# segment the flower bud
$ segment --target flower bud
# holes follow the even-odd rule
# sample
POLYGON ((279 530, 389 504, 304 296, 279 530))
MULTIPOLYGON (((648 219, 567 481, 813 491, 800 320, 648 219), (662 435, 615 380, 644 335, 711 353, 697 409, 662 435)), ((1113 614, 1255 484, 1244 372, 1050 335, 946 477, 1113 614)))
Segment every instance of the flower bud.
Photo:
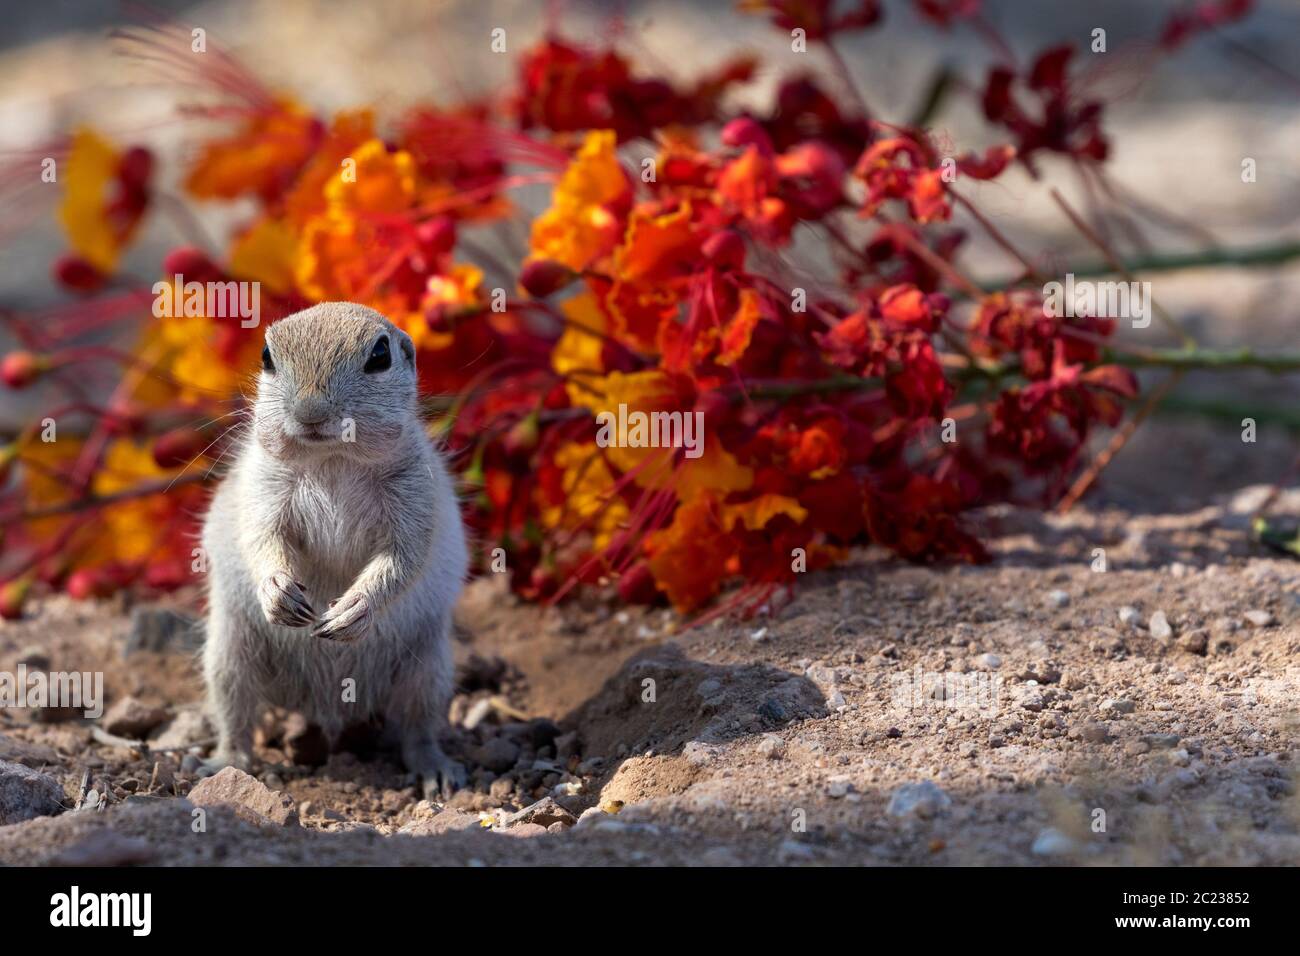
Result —
POLYGON ((50 366, 47 358, 28 351, 21 350, 7 354, 0 362, 0 378, 9 388, 17 390, 25 388, 33 383, 50 366))
POLYGON ((84 294, 93 293, 102 287, 106 282, 108 277, 84 258, 68 253, 55 260, 52 269, 53 278, 58 284, 71 291, 84 294))
POLYGON ((579 274, 562 263, 548 259, 537 259, 527 263, 520 273, 519 284, 533 298, 545 298, 571 283, 579 274))
POLYGON ((130 190, 141 192, 146 190, 153 167, 153 154, 146 148, 137 146, 128 149, 122 157, 118 169, 118 178, 124 187, 130 190))
POLYGON ((721 131, 721 141, 727 146, 734 148, 755 145, 764 156, 771 156, 773 149, 772 143, 768 134, 758 122, 749 117, 739 117, 728 122, 721 131))
POLYGON ((21 618, 23 611, 23 606, 30 590, 31 578, 19 578, 0 586, 0 617, 9 620, 16 620, 21 618))
POLYGON ((101 597, 106 597, 113 592, 113 583, 108 575, 102 569, 94 568, 82 568, 69 575, 65 587, 68 594, 75 599, 80 600, 101 597))

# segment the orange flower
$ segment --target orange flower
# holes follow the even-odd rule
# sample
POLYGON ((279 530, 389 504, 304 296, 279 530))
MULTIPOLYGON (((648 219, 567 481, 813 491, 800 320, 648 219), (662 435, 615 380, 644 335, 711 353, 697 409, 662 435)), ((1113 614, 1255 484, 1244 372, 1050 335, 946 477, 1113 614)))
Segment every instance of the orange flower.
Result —
POLYGON ((726 366, 734 365, 743 355, 749 346, 754 329, 761 317, 760 297, 754 289, 743 289, 740 294, 740 303, 735 314, 725 327, 721 335, 721 346, 717 359, 718 364, 726 366))
POLYGON ((659 590, 664 591, 678 612, 686 613, 702 605, 715 595, 728 575, 727 560, 736 551, 735 542, 721 525, 713 500, 705 495, 695 501, 677 508, 671 525, 648 536, 645 547, 649 556, 648 565, 659 590))
POLYGON ((690 279, 699 266, 701 240, 692 222, 692 208, 688 202, 674 210, 658 214, 642 210, 634 211, 629 219, 626 236, 614 254, 614 270, 616 278, 605 299, 605 304, 614 320, 614 331, 619 338, 640 351, 653 353, 659 350, 661 329, 674 318, 690 279))
POLYGON ((617 158, 615 134, 611 131, 592 131, 587 134, 583 144, 563 174, 553 194, 550 208, 533 222, 530 247, 533 258, 552 259, 579 272, 610 251, 617 242, 621 233, 620 219, 610 207, 626 200, 631 193, 627 177, 617 158))
POLYGON ((229 137, 210 143, 191 168, 186 180, 186 188, 194 196, 205 199, 229 199, 252 193, 268 201, 279 197, 292 182, 319 142, 321 131, 319 122, 292 100, 284 98, 277 101, 272 108, 252 113, 240 131, 229 137))
MULTIPOLYGON (((123 501, 102 510, 98 549, 103 558, 125 562, 139 562, 149 557, 163 544, 171 529, 170 519, 174 517, 179 503, 177 499, 164 496, 150 496, 123 501)), ((128 439, 120 439, 110 444, 105 454, 104 462, 94 479, 93 490, 96 495, 105 496, 131 489, 146 481, 167 477, 175 473, 175 469, 163 469, 158 466, 149 445, 128 439)))
POLYGON ((234 278, 259 282, 275 295, 286 295, 294 290, 294 270, 298 247, 297 235, 285 221, 266 218, 258 222, 237 239, 230 255, 230 273, 234 278))
POLYGON ((106 275, 114 270, 121 252, 134 235, 147 205, 146 185, 151 161, 147 151, 137 149, 123 155, 110 143, 88 128, 82 128, 74 136, 66 165, 66 189, 59 215, 73 249, 97 271, 106 275))
POLYGON ((373 275, 381 263, 382 251, 377 248, 377 231, 373 225, 341 210, 334 210, 309 221, 301 234, 297 261, 295 265, 295 278, 299 291, 306 297, 317 301, 340 300, 355 301, 371 284, 373 275))
POLYGON ((326 206, 325 189, 327 184, 338 176, 345 160, 353 156, 361 145, 374 138, 373 115, 370 110, 342 111, 335 115, 328 133, 286 197, 285 205, 288 215, 298 223, 304 222, 312 216, 323 212, 326 206))
POLYGON ((746 530, 753 531, 761 530, 774 518, 779 515, 787 515, 800 524, 808 515, 807 511, 796 499, 776 494, 763 494, 747 502, 723 506, 721 510, 722 525, 729 531, 734 530, 737 524, 741 524, 746 530))
POLYGON ((598 383, 605 369, 603 360, 604 338, 607 323, 594 294, 584 292, 565 301, 560 308, 569 323, 551 351, 551 365, 555 372, 567 379, 565 389, 571 403, 576 406, 586 405, 600 396, 591 390, 593 383, 598 383))
POLYGON ((598 552, 607 548, 615 535, 625 527, 628 519, 628 508, 620 498, 613 497, 615 480, 600 451, 593 443, 572 442, 561 446, 554 456, 554 465, 562 470, 561 486, 564 496, 563 504, 548 504, 544 502, 539 516, 544 527, 551 528, 564 527, 572 530, 585 526, 592 533, 594 550, 598 552))
POLYGON ((325 184, 324 194, 330 210, 341 209, 358 212, 397 213, 409 208, 415 195, 416 183, 415 163, 410 154, 401 150, 390 153, 382 140, 372 139, 359 146, 348 160, 354 165, 341 167, 325 184))

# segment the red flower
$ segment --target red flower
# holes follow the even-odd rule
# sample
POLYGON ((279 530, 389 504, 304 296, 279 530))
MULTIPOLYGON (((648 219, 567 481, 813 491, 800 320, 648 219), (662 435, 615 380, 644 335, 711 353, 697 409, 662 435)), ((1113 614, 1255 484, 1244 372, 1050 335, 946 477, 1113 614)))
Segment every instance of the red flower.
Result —
POLYGON ((1072 46, 1064 45, 1047 50, 1037 58, 1027 76, 1019 77, 1007 67, 997 67, 990 71, 983 96, 983 107, 986 118, 1009 129, 1018 139, 1017 154, 1031 172, 1036 172, 1032 160, 1033 154, 1045 149, 1096 162, 1106 160, 1110 148, 1101 130, 1102 105, 1099 101, 1078 98, 1071 89, 1067 74, 1069 61, 1074 53, 1072 46), (1039 100, 1039 111, 1035 116, 1017 100, 1015 88, 1017 80, 1039 100))

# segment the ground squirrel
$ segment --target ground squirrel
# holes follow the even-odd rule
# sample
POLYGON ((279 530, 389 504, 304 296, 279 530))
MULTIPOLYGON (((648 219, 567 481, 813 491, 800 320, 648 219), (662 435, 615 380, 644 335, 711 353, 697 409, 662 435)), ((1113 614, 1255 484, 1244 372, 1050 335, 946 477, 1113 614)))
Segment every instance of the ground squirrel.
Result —
POLYGON ((442 457, 432 444, 418 415, 415 351, 411 338, 380 314, 358 304, 326 302, 268 326, 251 422, 206 516, 201 540, 209 563, 209 609, 203 662, 206 685, 220 740, 207 769, 250 764, 253 729, 268 704, 300 712, 333 739, 348 724, 378 715, 400 746, 407 768, 421 777, 426 793, 447 793, 464 782, 463 769, 444 755, 438 740, 452 691, 451 614, 467 571, 467 550, 458 500, 442 457))

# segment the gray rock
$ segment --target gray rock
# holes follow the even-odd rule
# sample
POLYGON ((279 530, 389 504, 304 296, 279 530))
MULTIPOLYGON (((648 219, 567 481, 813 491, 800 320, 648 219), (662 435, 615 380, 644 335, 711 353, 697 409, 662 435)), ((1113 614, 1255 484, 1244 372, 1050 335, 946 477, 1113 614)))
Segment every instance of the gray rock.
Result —
POLYGON ((766 734, 760 741, 758 747, 760 753, 769 759, 779 759, 784 755, 786 748, 786 743, 782 738, 774 734, 766 734))
POLYGON ((189 793, 189 799, 195 806, 228 806, 242 818, 260 825, 296 826, 299 822, 297 809, 292 797, 278 791, 273 791, 252 776, 234 767, 226 767, 215 775, 200 781, 189 793))
POLYGON ((1090 743, 1106 743, 1110 738, 1110 731, 1106 724, 1097 722, 1090 722, 1083 725, 1080 731, 1081 738, 1090 743))
POLYGON ((932 818, 951 805, 951 798, 937 785, 928 780, 915 783, 905 784, 895 789, 891 794, 886 810, 887 816, 902 817, 914 816, 926 819, 932 818))
POLYGON ((1108 698, 1101 703, 1100 708, 1103 713, 1114 714, 1131 714, 1135 712, 1136 706, 1135 702, 1129 699, 1122 698, 1118 699, 1114 698, 1108 698))
POLYGON ((566 827, 575 825, 577 821, 576 817, 552 798, 547 797, 507 817, 504 822, 505 827, 514 827, 525 824, 535 824, 547 829, 556 823, 566 827))
POLYGON ((127 697, 118 701, 104 714, 101 723, 105 730, 112 734, 132 739, 141 739, 168 719, 168 710, 163 707, 148 705, 133 697, 127 697))
POLYGON ((1050 607, 1058 609, 1067 607, 1070 603, 1071 597, 1066 591, 1057 589, 1049 592, 1046 596, 1046 602, 1050 607))
POLYGON ((1153 749, 1170 749, 1176 746, 1179 742, 1181 738, 1178 734, 1162 734, 1157 733, 1144 735, 1141 740, 1147 744, 1153 749))
POLYGON ((0 760, 0 825, 9 825, 42 816, 55 815, 61 811, 64 795, 62 787, 54 778, 19 764, 0 760))
POLYGON ((1032 690, 1022 691, 1018 696, 1016 702, 1019 707, 1025 710, 1033 712, 1041 711, 1045 703, 1043 695, 1037 691, 1032 690))
POLYGON ((1141 617, 1140 613, 1135 607, 1129 606, 1125 606, 1120 608, 1118 615, 1121 624, 1127 627, 1140 627, 1141 623, 1141 617))
POLYGON ((1040 832, 1034 841, 1030 852, 1037 856, 1057 856, 1073 853, 1077 848, 1074 840, 1061 831, 1055 828, 1046 828, 1040 832))
POLYGON ((511 827, 494 829, 489 832, 516 838, 529 838, 547 835, 547 829, 541 825, 530 823, 524 823, 511 827))
POLYGON ((985 671, 991 671, 1000 668, 1003 660, 996 654, 991 652, 979 655, 974 659, 973 664, 978 670, 985 671))
POLYGON ((42 744, 32 743, 0 734, 0 762, 9 762, 21 764, 36 769, 59 763, 60 757, 54 749, 42 744))
POLYGON ((399 829, 398 833, 417 836, 430 835, 437 835, 450 832, 475 832, 483 830, 478 814, 449 808, 433 813, 430 808, 399 829))
POLYGON ((697 768, 706 766, 714 762, 717 757, 717 747, 700 741, 693 740, 686 743, 683 748, 682 754, 690 765, 697 768))
POLYGON ((1173 630, 1168 621, 1165 612, 1157 609, 1152 615, 1148 625, 1149 632, 1154 639, 1163 643, 1167 642, 1173 637, 1173 630))
POLYGON ((188 653, 196 650, 202 645, 203 633, 201 622, 194 618, 173 609, 153 606, 138 606, 132 611, 131 624, 124 650, 124 657, 142 651, 161 653, 188 653))
POLYGON ((174 772, 172 763, 166 759, 155 762, 150 781, 150 789, 155 791, 160 790, 171 792, 174 787, 174 772))
POLYGON ((600 820, 609 816, 606 812, 599 807, 590 807, 582 812, 579 816, 576 826, 585 829, 595 825, 600 820))
POLYGON ((1208 645, 1208 632, 1204 629, 1196 629, 1183 634, 1177 639, 1176 643, 1179 648, 1189 653, 1200 655, 1204 655, 1208 645))
POLYGON ((1266 610, 1261 610, 1255 609, 1246 611, 1244 616, 1251 625, 1258 628, 1262 628, 1270 626, 1274 623, 1275 619, 1273 614, 1266 610))
POLYGON ((519 759, 520 749, 518 745, 503 736, 496 736, 485 742, 482 746, 473 748, 470 754, 471 759, 476 763, 495 773, 503 773, 513 768, 519 759))
POLYGON ((172 719, 149 743, 152 750, 181 750, 193 745, 209 740, 214 736, 214 731, 205 715, 196 708, 187 708, 177 713, 172 719))

